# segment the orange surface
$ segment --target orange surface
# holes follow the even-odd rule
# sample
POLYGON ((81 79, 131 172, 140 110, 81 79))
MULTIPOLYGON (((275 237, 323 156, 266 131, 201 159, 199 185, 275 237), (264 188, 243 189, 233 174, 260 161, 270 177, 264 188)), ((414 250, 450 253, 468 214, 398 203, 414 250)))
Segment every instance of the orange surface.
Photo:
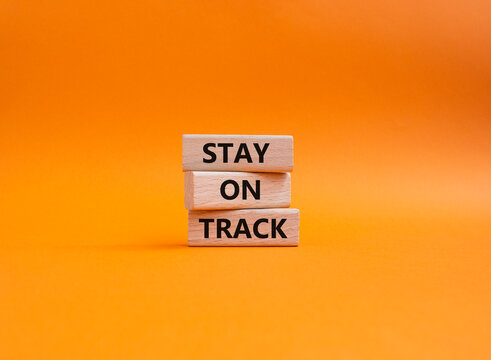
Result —
POLYGON ((489 1, 224 1, 33 1, 6 1, 0 4, 0 354, 1 359, 188 359, 490 359, 491 295, 491 30, 489 1), (187 248, 180 145, 182 133, 293 134, 295 141, 295 169, 293 175, 293 206, 301 210, 301 245, 297 248, 187 248))

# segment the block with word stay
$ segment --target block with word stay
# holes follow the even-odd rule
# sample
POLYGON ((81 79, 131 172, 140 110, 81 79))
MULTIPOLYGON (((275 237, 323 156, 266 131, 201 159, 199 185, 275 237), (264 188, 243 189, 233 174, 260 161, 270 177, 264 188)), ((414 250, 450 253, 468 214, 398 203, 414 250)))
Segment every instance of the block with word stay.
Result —
POLYGON ((239 210, 195 211, 189 211, 188 218, 188 246, 298 246, 299 238, 299 209, 244 209, 239 210))
POLYGON ((258 208, 280 208, 290 206, 291 198, 291 178, 289 173, 265 173, 243 172, 222 172, 200 171, 190 171, 185 173, 185 209, 192 210, 229 209, 258 208))
POLYGON ((183 135, 182 140, 182 167, 183 171, 241 171, 264 172, 288 172, 293 170, 293 136, 267 135, 183 135))

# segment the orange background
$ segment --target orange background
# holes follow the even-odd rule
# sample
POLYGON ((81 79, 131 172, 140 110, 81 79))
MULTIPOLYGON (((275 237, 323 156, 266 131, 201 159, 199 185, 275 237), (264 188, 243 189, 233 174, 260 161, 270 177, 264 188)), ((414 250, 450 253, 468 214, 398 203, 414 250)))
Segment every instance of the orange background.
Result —
POLYGON ((489 1, 180 1, 3 1, 0 10, 0 359, 184 358, 217 359, 265 358, 292 359, 490 359, 491 293, 491 30, 489 1), (183 133, 293 134, 296 148, 292 206, 301 210, 301 245, 297 248, 187 248, 180 138, 183 133))

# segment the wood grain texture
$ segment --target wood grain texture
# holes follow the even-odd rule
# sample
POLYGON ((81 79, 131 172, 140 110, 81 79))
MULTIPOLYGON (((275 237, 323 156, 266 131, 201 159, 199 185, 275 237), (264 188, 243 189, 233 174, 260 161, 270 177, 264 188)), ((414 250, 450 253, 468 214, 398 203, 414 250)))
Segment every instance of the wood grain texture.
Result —
POLYGON ((299 240, 299 209, 247 209, 245 210, 196 211, 189 211, 188 216, 188 246, 298 246, 299 240), (221 228, 228 226, 229 235, 224 231, 217 231, 217 225, 220 220, 221 228), (282 232, 273 230, 273 224, 277 225, 282 232), (250 233, 250 238, 247 237, 245 226, 250 233), (240 233, 234 237, 238 227, 240 233), (254 231, 255 223, 261 220, 256 226, 256 231, 254 231), (206 225, 207 221, 208 231, 207 235, 205 229, 206 225), (267 238, 262 238, 257 236, 258 234, 267 238), (238 226, 240 222, 242 225, 238 226))
POLYGON ((288 172, 293 170, 293 137, 280 135, 183 135, 182 140, 182 171, 242 171, 265 172, 288 172), (218 144, 232 144, 226 146, 227 158, 224 160, 224 147, 218 144), (204 162, 213 160, 211 153, 217 156, 213 162, 204 162), (259 155, 264 148, 269 144, 265 150, 263 156, 259 155), (205 152, 205 144, 213 144, 208 147, 205 152))
POLYGON ((191 171, 185 173, 185 209, 192 210, 231 209, 256 208, 274 208, 289 207, 291 200, 291 177, 289 173, 265 173, 243 172, 217 172, 191 171), (230 198, 234 195, 237 195, 232 199, 230 198))

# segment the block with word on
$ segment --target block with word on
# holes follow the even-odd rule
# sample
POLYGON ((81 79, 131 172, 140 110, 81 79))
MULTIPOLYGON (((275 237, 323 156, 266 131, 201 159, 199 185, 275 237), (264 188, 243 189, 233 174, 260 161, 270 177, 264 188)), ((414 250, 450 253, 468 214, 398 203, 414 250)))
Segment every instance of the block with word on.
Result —
POLYGON ((183 171, 242 171, 265 172, 288 172, 293 170, 293 136, 271 135, 183 135, 182 140, 182 167, 183 171))
POLYGON ((291 209, 254 209, 232 210, 200 211, 189 211, 188 216, 188 246, 298 246, 299 238, 299 213, 298 209, 291 209))
POLYGON ((185 173, 185 209, 192 210, 229 209, 252 208, 276 208, 289 207, 291 200, 291 178, 289 173, 265 173, 243 172, 222 172, 200 171, 190 171, 185 173))

